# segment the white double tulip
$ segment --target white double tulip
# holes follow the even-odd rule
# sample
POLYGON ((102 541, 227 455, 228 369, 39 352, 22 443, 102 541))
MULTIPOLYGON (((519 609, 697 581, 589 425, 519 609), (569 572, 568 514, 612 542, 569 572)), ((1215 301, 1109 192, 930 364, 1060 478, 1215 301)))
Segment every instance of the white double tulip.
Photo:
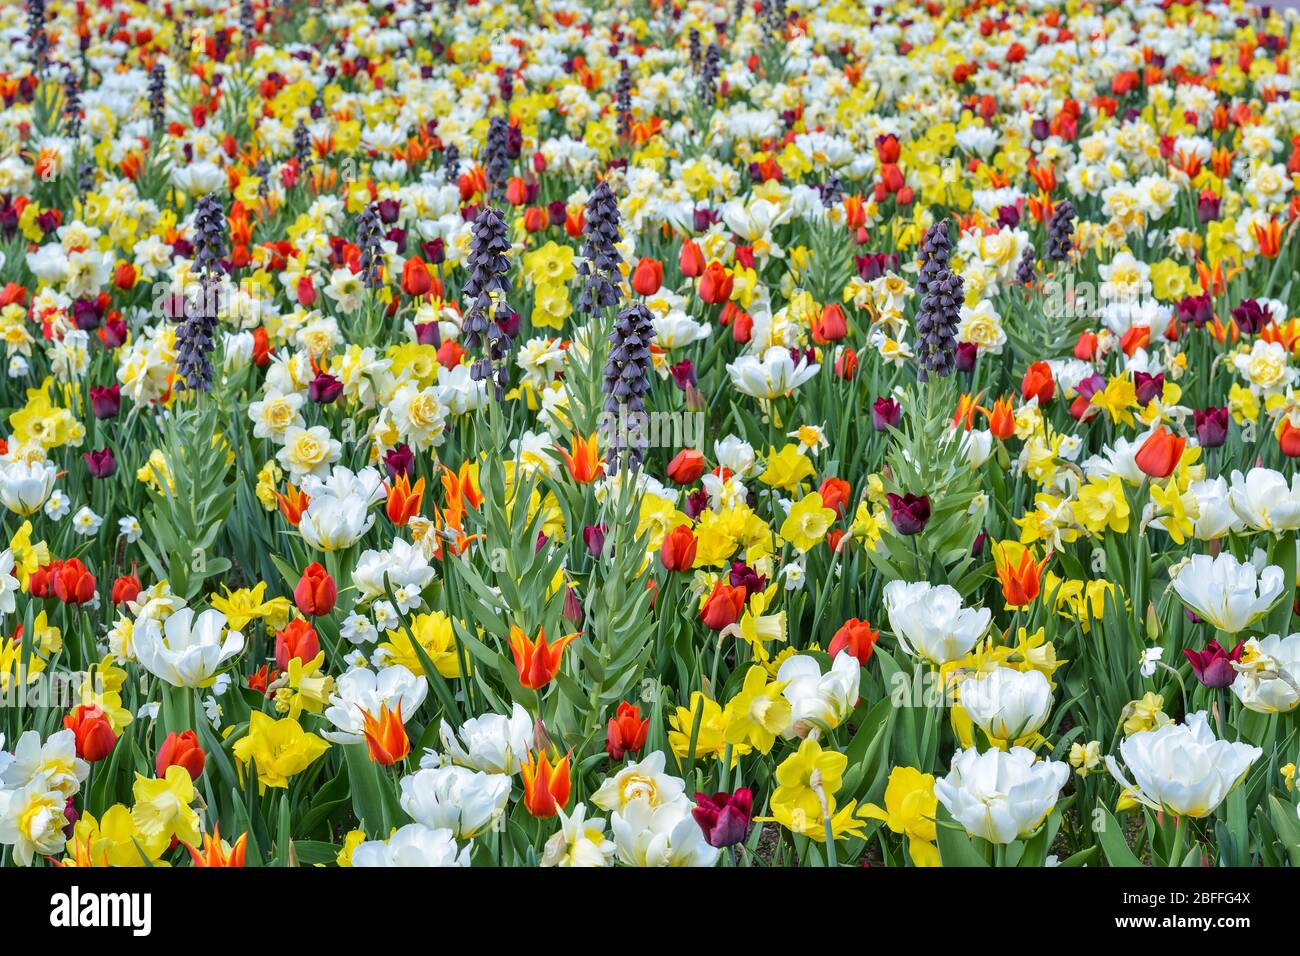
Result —
POLYGON ((1022 671, 1000 665, 994 669, 965 678, 958 686, 961 705, 973 722, 991 738, 1009 742, 1019 740, 1037 732, 1045 722, 1052 708, 1053 698, 1050 684, 1043 672, 1036 670, 1022 671))
POLYGON ((1204 817, 1212 813, 1262 754, 1262 749, 1248 744, 1217 739, 1207 723, 1207 712, 1202 711, 1187 715, 1185 724, 1167 724, 1157 729, 1133 733, 1120 744, 1120 753, 1135 783, 1130 783, 1123 775, 1114 756, 1106 756, 1106 765, 1110 773, 1135 800, 1152 809, 1166 811, 1177 816, 1204 817))
POLYGON ((394 664, 376 672, 362 667, 351 668, 338 679, 336 691, 329 699, 329 706, 323 714, 337 729, 323 732, 323 736, 332 742, 346 745, 364 743, 364 722, 367 715, 376 719, 385 705, 391 713, 399 709, 404 721, 412 717, 426 699, 428 687, 426 678, 416 675, 404 665, 394 664))
POLYGON ((792 722, 788 735, 804 738, 813 730, 826 731, 834 729, 850 715, 857 703, 860 691, 861 665, 853 654, 838 654, 828 672, 823 674, 816 659, 808 655, 794 655, 782 663, 777 674, 777 681, 786 684, 783 694, 792 705, 792 722))
POLYGON ((761 359, 752 355, 741 356, 726 367, 733 385, 739 391, 749 396, 768 400, 785 396, 815 376, 820 368, 818 364, 811 364, 803 357, 796 362, 787 348, 775 346, 766 350, 761 359))
POLYGON ((935 664, 943 664, 966 655, 989 627, 991 616, 989 609, 972 609, 963 607, 960 594, 948 585, 935 586, 925 582, 909 583, 901 581, 892 581, 884 587, 883 598, 891 628, 905 651, 935 664))
POLYGON ((1240 661, 1235 665, 1238 672, 1230 688, 1246 708, 1259 713, 1279 713, 1293 711, 1300 700, 1300 632, 1284 638, 1273 634, 1261 640, 1249 640, 1240 661))
POLYGON ((1279 532, 1300 529, 1300 476, 1293 477, 1289 483, 1279 471, 1258 467, 1250 469, 1244 476, 1239 470, 1232 473, 1228 496, 1230 506, 1239 519, 1252 530, 1279 532))
POLYGON ((721 852, 706 841, 703 831, 692 815, 692 802, 684 797, 670 802, 656 805, 645 796, 631 801, 611 814, 610 827, 619 858, 626 865, 644 867, 712 867, 718 860, 721 852))
POLYGON ((400 805, 413 820, 435 829, 447 829, 460 838, 472 838, 487 829, 503 813, 511 792, 511 777, 503 774, 491 774, 452 765, 423 769, 402 779, 400 805))
POLYGON ((1287 587, 1282 569, 1276 566, 1266 566, 1260 573, 1253 564, 1240 562, 1226 551, 1213 558, 1207 555, 1195 555, 1179 569, 1173 581, 1173 588, 1182 600, 1200 617, 1216 628, 1230 634, 1238 633, 1265 615, 1287 587))
POLYGON ((214 609, 208 609, 197 615, 192 608, 180 607, 161 622, 155 619, 139 620, 132 638, 137 659, 146 670, 170 684, 179 687, 200 687, 208 685, 225 662, 242 651, 245 641, 241 632, 227 629, 226 615, 214 609))
POLYGON ((949 774, 935 783, 935 795, 953 817, 970 834, 997 844, 1006 844, 1036 829, 1053 809, 1070 772, 1068 765, 1058 761, 1039 761, 1033 751, 1022 747, 1013 747, 1006 751, 991 749, 981 754, 974 748, 959 751, 954 755, 949 774))

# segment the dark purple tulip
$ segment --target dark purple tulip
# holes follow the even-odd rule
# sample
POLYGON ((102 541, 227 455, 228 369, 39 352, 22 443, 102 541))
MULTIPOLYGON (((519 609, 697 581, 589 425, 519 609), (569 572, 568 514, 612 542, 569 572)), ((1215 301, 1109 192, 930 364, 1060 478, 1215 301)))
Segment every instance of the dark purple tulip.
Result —
POLYGON ((1076 393, 1087 401, 1091 401, 1092 397, 1099 391, 1105 388, 1106 382, 1099 374, 1094 372, 1086 378, 1080 381, 1076 386, 1076 393))
POLYGON ((384 455, 384 464, 391 480, 395 481, 399 476, 404 475, 410 480, 414 477, 415 467, 414 456, 409 446, 404 443, 397 446, 384 455))
POLYGON ((441 264, 445 259, 445 241, 441 238, 437 238, 422 244, 423 257, 427 263, 434 265, 441 264))
POLYGON ((1041 141, 1046 139, 1050 134, 1050 125, 1045 119, 1039 118, 1033 121, 1031 125, 1031 133, 1037 141, 1041 141))
POLYGON ((518 336, 521 324, 521 315, 512 309, 507 316, 496 323, 499 328, 508 338, 513 339, 518 336))
POLYGON ((1227 436, 1229 420, 1229 411, 1226 407, 1208 407, 1203 410, 1194 410, 1195 433, 1202 448, 1217 448, 1224 444, 1227 436))
POLYGON ((1144 407, 1152 400, 1163 394, 1164 380, 1164 373, 1151 374, 1139 371, 1134 371, 1134 382, 1137 400, 1144 407))
POLYGON ((899 533, 908 536, 920 533, 931 518, 931 504, 928 496, 918 496, 910 493, 901 496, 890 492, 887 497, 890 506, 892 522, 899 533))
POLYGON ((684 512, 694 521, 709 505, 709 497, 708 492, 701 488, 693 492, 688 496, 684 506, 684 512))
POLYGON ((120 413, 121 402, 119 385, 115 384, 107 387, 90 387, 90 396, 93 413, 96 418, 102 420, 116 417, 120 413))
POLYGON ((1201 328, 1213 319, 1214 315, 1213 303, 1211 298, 1207 293, 1199 296, 1189 296, 1176 303, 1175 310, 1179 321, 1185 325, 1197 328, 1201 328))
POLYGON ((435 321, 426 323, 416 323, 414 327, 416 335, 416 340, 419 345, 430 345, 438 348, 441 344, 439 323, 435 321))
POLYGON ((551 226, 559 226, 563 225, 567 217, 567 208, 563 201, 557 200, 548 204, 547 209, 549 222, 551 226))
POLYGON ((729 575, 729 582, 731 586, 736 587, 742 586, 746 589, 747 597, 756 593, 761 593, 766 587, 766 577, 758 574, 744 562, 738 561, 732 563, 729 575))
POLYGON ((1246 299, 1231 311, 1231 317, 1243 334, 1257 334, 1272 321, 1272 315, 1267 311, 1254 299, 1246 299))
POLYGON ((72 314, 74 323, 79 330, 90 332, 98 328, 102 319, 102 314, 97 301, 78 299, 73 303, 72 314))
POLYGON ((699 232, 705 232, 714 223, 718 221, 719 214, 706 209, 697 208, 693 212, 693 219, 694 231, 699 232))
POLYGON ((981 530, 973 542, 971 550, 971 557, 977 559, 981 557, 987 540, 987 533, 981 530))
POLYGON ((997 220, 999 227, 1008 227, 1014 229, 1020 224, 1020 212, 1017 206, 1013 205, 1006 205, 999 207, 997 220))
POLYGON ((111 449, 106 448, 83 453, 83 458, 92 477, 99 479, 111 477, 116 471, 116 459, 111 449))
POLYGON ((750 830, 753 799, 752 791, 748 788, 739 788, 732 793, 718 792, 711 797, 703 793, 695 793, 696 806, 691 811, 710 846, 720 849, 738 844, 745 840, 750 830))
POLYGON ((377 205, 377 211, 382 222, 386 225, 392 225, 397 221, 400 211, 400 204, 397 200, 391 199, 383 199, 377 205))
POLYGON ((1220 219, 1220 197, 1216 194, 1207 191, 1200 194, 1197 206, 1198 218, 1202 224, 1220 219))
POLYGON ((1232 666, 1233 662, 1240 661, 1244 648, 1244 642, 1239 642, 1231 652, 1225 651, 1216 640, 1211 640, 1200 653, 1187 648, 1184 652, 1191 664, 1195 676, 1206 688, 1217 689, 1227 687, 1235 681, 1236 672, 1232 666))
POLYGON ((605 545, 608 528, 606 524, 602 523, 597 525, 587 525, 583 531, 583 540, 593 558, 600 558, 605 545))
POLYGON ((686 391, 688 387, 697 384, 696 374, 691 359, 685 359, 678 363, 671 365, 669 369, 675 384, 680 390, 686 391))
POLYGON ((584 619, 584 614, 582 604, 578 597, 576 588, 569 586, 566 590, 562 614, 565 619, 575 626, 581 627, 584 619))
POLYGON ((900 403, 891 396, 883 396, 875 400, 872 407, 872 418, 873 428, 880 433, 886 431, 891 427, 897 427, 901 421, 902 407, 900 403))
POLYGON ((308 386, 308 396, 311 401, 321 405, 333 403, 343 391, 343 383, 335 377, 325 372, 319 372, 308 386))
POLYGON ((978 357, 978 346, 972 342, 958 342, 954 352, 954 362, 957 370, 966 373, 974 372, 978 357))
POLYGON ((107 348, 114 349, 125 343, 128 333, 126 323, 119 317, 114 317, 109 319, 104 323, 102 340, 107 348))
POLYGON ((854 262, 860 277, 864 281, 870 281, 880 277, 898 265, 898 255, 894 253, 870 253, 860 256, 854 256, 854 262))

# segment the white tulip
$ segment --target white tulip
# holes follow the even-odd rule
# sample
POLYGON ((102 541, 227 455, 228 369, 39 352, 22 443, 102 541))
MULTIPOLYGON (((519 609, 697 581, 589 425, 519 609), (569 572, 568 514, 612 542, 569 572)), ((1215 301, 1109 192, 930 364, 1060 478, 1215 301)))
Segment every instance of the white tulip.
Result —
POLYGON ((1260 573, 1252 563, 1240 563, 1227 551, 1214 558, 1207 555, 1195 555, 1179 570, 1173 581, 1174 590, 1195 613, 1216 628, 1230 634, 1238 633, 1266 614, 1286 588, 1282 568, 1268 565, 1260 573))
POLYGON ((934 586, 926 582, 909 583, 901 581, 892 581, 884 587, 883 599, 891 628, 905 651, 935 664, 943 664, 960 658, 967 654, 988 628, 991 618, 990 610, 963 608, 960 594, 948 585, 934 586))
POLYGON ((809 363, 803 357, 796 363, 789 350, 783 347, 775 346, 766 350, 761 359, 751 355, 743 355, 726 367, 736 389, 747 395, 768 400, 786 395, 815 376, 821 366, 809 363))
POLYGON ((1190 482, 1188 489, 1196 499, 1198 513, 1193 524, 1193 536, 1199 540, 1207 541, 1216 539, 1231 531, 1243 530, 1244 524, 1230 504, 1228 484, 1223 477, 1190 482))
POLYGON ((447 829, 459 838, 472 838, 487 829, 504 811, 511 792, 511 778, 503 774, 490 774, 452 765, 423 769, 402 779, 400 805, 414 821, 435 829, 447 829))
POLYGON ((388 841, 366 841, 353 851, 352 862, 353 867, 466 867, 470 865, 471 844, 459 850, 451 830, 430 828, 419 822, 402 826, 388 841))
POLYGON ((30 462, 22 459, 0 462, 0 501, 11 511, 21 516, 30 516, 42 507, 52 492, 58 474, 57 467, 46 461, 30 462))
POLYGON ((1053 809, 1070 772, 1068 765, 1058 761, 1038 761, 1032 750, 1013 746, 1009 751, 990 749, 981 754, 973 748, 960 751, 954 755, 949 774, 935 783, 935 795, 953 817, 970 834, 998 844, 1006 844, 1036 829, 1053 809))
POLYGON ((1003 741, 1015 741, 1036 733, 1046 721, 1054 702, 1050 684, 1043 672, 1036 670, 1022 671, 1000 665, 991 671, 970 676, 959 683, 960 703, 975 724, 984 730, 991 738, 1003 741))
POLYGON ((298 530, 308 545, 317 551, 330 552, 345 549, 358 541, 374 523, 374 515, 369 515, 365 501, 355 498, 343 500, 332 498, 312 499, 302 515, 298 530))
POLYGON ((183 607, 176 610, 162 622, 152 619, 139 620, 132 638, 138 662, 149 672, 174 686, 199 687, 209 685, 222 664, 242 651, 245 642, 241 632, 226 629, 227 619, 223 613, 212 608, 196 615, 192 608, 183 607))
POLYGON ((1133 733, 1120 744, 1120 753, 1136 784, 1129 782, 1122 774, 1114 757, 1108 754, 1105 761, 1109 772, 1138 802, 1153 809, 1167 811, 1177 816, 1204 817, 1212 813, 1262 754, 1262 749, 1248 744, 1217 739, 1207 723, 1207 712, 1202 711, 1187 715, 1185 724, 1167 724, 1157 729, 1133 733))

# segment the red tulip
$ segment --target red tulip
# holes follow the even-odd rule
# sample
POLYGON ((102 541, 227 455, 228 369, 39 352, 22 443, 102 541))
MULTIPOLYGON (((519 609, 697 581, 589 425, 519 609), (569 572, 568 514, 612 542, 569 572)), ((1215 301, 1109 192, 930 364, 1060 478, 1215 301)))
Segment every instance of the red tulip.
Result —
POLYGON ((300 612, 308 616, 320 616, 330 613, 334 607, 337 599, 337 589, 333 579, 320 563, 312 563, 305 570, 294 592, 295 602, 300 612))
POLYGON ((202 775, 207 759, 194 730, 186 730, 179 734, 173 732, 169 733, 158 752, 155 763, 156 775, 160 778, 164 777, 169 766, 179 766, 186 770, 193 781, 202 775))
POLYGON ((111 753, 117 741, 117 735, 103 710, 95 705, 81 705, 64 718, 64 727, 74 732, 77 756, 91 763, 100 761, 111 753))
POLYGON ((664 268, 662 263, 658 259, 643 257, 638 262, 632 273, 631 284, 634 291, 643 296, 651 296, 658 292, 662 285, 664 268))

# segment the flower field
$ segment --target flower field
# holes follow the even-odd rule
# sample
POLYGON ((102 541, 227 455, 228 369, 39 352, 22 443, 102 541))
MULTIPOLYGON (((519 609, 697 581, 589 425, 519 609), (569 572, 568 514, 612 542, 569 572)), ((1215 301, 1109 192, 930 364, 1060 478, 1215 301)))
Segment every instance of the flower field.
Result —
POLYGON ((1300 98, 1296 15, 1226 3, 938 0, 882 6, 847 0, 400 0, 385 2, 7 0, 0 21, 0 866, 192 866, 1199 867, 1300 865, 1300 626, 1296 592, 1300 523, 1300 98))

